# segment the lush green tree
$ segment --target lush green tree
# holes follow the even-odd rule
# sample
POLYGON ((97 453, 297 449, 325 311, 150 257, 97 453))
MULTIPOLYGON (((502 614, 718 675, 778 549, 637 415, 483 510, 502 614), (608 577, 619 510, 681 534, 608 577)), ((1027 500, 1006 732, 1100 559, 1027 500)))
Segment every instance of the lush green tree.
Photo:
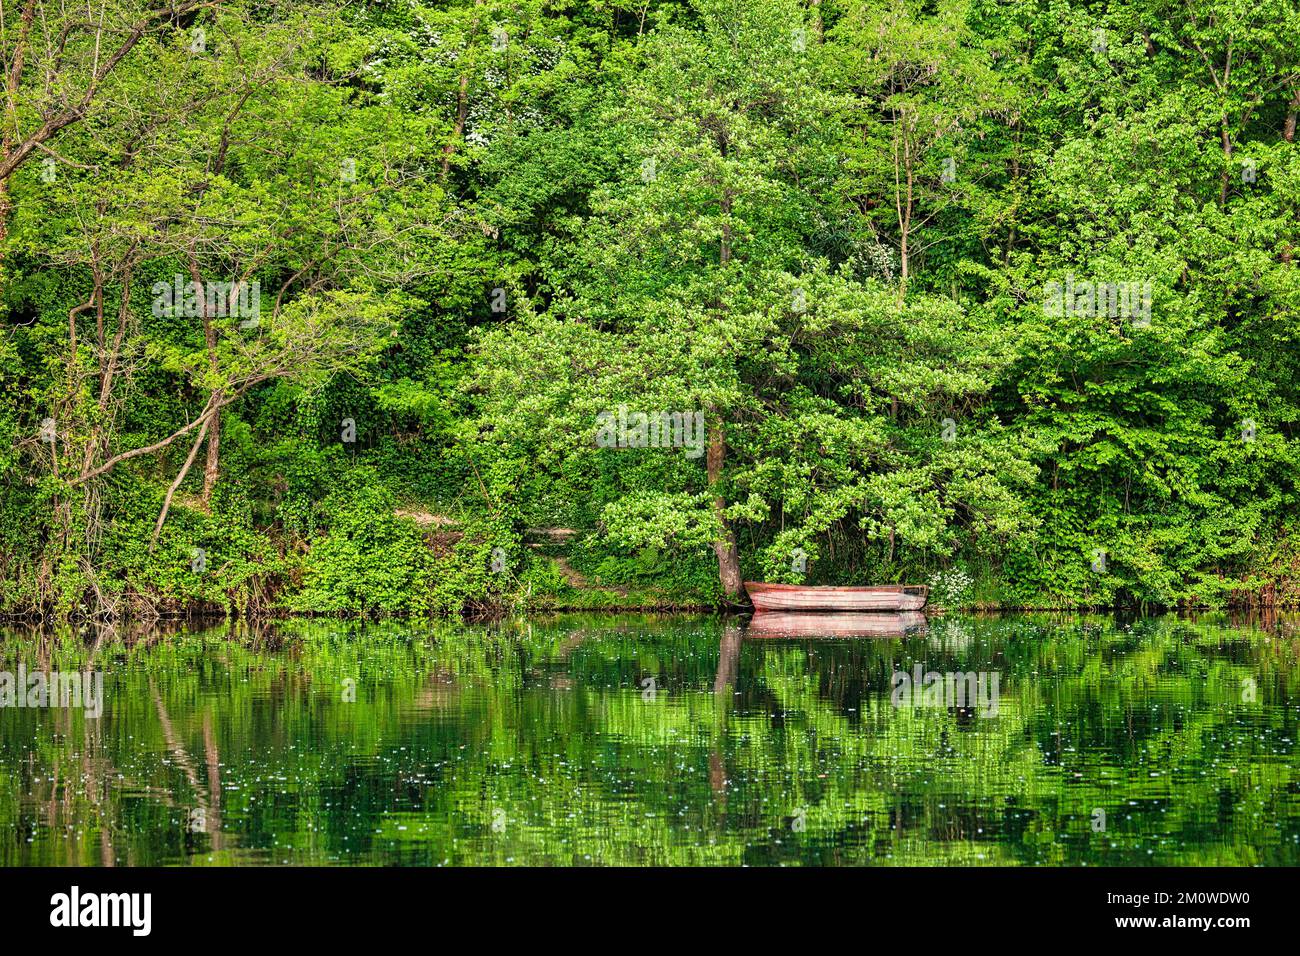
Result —
POLYGON ((905 303, 848 257, 833 265, 809 252, 819 225, 849 214, 817 191, 835 176, 835 150, 856 131, 841 122, 841 103, 814 82, 824 48, 809 43, 800 5, 747 9, 738 21, 730 4, 700 4, 701 29, 667 28, 632 61, 627 108, 618 113, 626 151, 622 178, 597 193, 592 215, 574 224, 564 281, 567 293, 542 314, 488 335, 481 347, 490 434, 500 443, 529 446, 537 465, 563 471, 566 456, 657 459, 618 465, 618 481, 597 489, 612 539, 630 547, 713 544, 725 596, 739 599, 742 579, 736 525, 743 525, 756 574, 801 577, 807 561, 841 543, 848 554, 862 556, 864 539, 892 571, 899 546, 925 556, 950 554, 958 527, 1002 542, 1028 518, 1015 489, 1032 475, 1003 429, 979 407, 1010 354, 992 330, 949 301, 922 294, 905 303), (641 415, 698 414, 708 435, 667 454, 597 447, 599 418, 624 406, 641 415))

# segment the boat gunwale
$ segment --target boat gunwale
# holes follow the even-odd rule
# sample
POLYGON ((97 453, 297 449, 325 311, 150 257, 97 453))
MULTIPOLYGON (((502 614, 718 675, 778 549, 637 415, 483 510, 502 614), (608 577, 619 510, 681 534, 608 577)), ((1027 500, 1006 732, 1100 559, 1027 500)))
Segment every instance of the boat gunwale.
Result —
POLYGON ((839 586, 815 586, 760 582, 744 582, 745 591, 757 590, 761 591, 808 592, 815 594, 853 594, 886 593, 919 594, 928 598, 929 586, 924 584, 914 585, 839 586))

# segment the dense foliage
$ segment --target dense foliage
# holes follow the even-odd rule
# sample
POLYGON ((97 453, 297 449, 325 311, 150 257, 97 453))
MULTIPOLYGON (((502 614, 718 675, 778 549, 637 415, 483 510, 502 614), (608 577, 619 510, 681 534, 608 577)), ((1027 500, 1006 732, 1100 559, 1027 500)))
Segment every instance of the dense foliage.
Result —
POLYGON ((1294 602, 1300 300, 1300 159, 1294 137, 1300 102, 1300 8, 1295 1, 1049 0, 375 0, 338 5, 290 0, 111 0, 93 14, 40 0, 0 6, 4 98, 0 175, 0 608, 77 616, 207 607, 243 611, 458 612, 511 603, 537 606, 711 603, 737 597, 744 578, 820 582, 941 581, 953 604, 1294 602))

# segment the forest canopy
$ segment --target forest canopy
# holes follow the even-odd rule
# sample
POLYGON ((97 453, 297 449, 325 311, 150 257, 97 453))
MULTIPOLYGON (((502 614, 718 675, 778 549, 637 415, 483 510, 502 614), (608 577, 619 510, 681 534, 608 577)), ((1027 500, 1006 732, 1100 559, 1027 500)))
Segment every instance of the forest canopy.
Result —
POLYGON ((444 613, 508 606, 719 604, 743 599, 743 580, 831 583, 948 582, 947 603, 1032 606, 1294 603, 1300 301, 1299 6, 1294 0, 1019 0, 375 0, 335 4, 282 0, 112 0, 85 8, 46 0, 0 0, 0 611, 86 617, 217 608, 235 612, 444 613))

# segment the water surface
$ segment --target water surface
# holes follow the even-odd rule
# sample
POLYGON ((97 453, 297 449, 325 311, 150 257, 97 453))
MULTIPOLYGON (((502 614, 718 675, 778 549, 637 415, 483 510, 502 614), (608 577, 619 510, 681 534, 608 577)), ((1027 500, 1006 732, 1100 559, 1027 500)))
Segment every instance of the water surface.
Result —
POLYGON ((687 616, 566 616, 514 620, 484 626, 297 621, 256 629, 242 625, 147 631, 0 631, 0 672, 103 670, 104 703, 98 719, 77 708, 0 708, 0 865, 548 864, 569 865, 1295 865, 1300 862, 1300 620, 1242 622, 1223 617, 1136 619, 1045 616, 942 617, 890 637, 785 637, 748 629, 745 619, 687 616), (899 699, 894 674, 915 672, 997 674, 996 708, 899 699))

